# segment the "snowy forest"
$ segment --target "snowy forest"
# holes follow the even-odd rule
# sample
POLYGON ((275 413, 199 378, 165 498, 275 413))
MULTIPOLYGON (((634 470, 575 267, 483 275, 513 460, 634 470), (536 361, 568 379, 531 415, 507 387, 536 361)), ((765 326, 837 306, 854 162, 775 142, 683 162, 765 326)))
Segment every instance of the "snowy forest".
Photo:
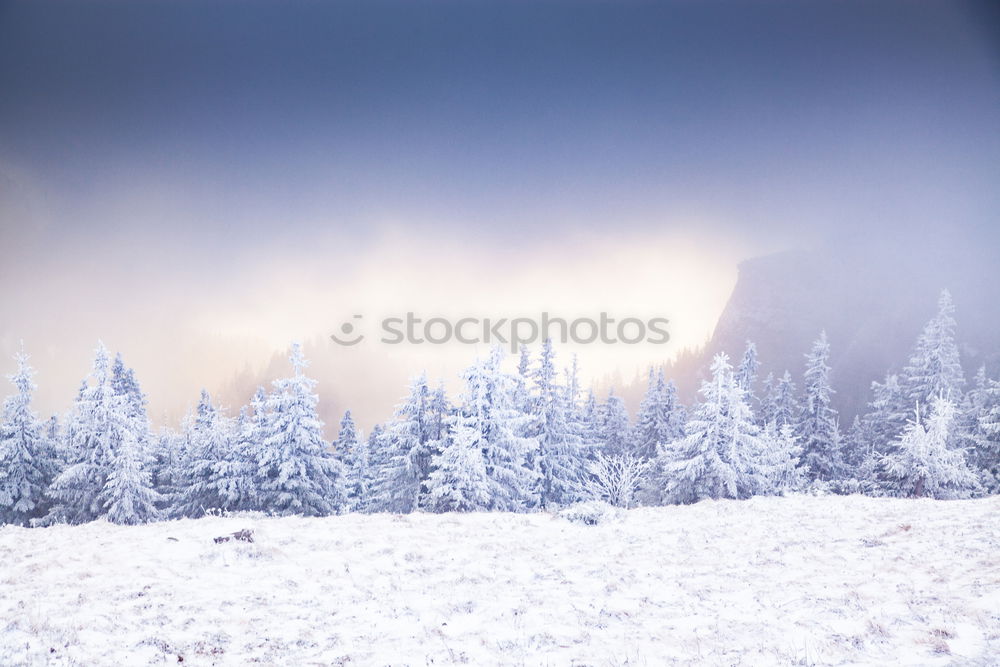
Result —
POLYGON ((867 413, 844 425, 832 405, 830 342, 822 332, 805 354, 802 374, 759 377, 756 346, 749 341, 738 363, 719 353, 694 405, 682 405, 672 381, 650 369, 648 388, 634 421, 615 393, 601 399, 581 389, 575 360, 561 368, 550 340, 535 354, 523 348, 514 370, 499 348, 464 371, 461 395, 453 399, 423 376, 415 378, 391 418, 364 436, 346 411, 335 442, 325 441, 316 408, 319 400, 299 344, 290 347, 291 374, 258 391, 236 416, 227 415, 205 392, 178 429, 151 430, 145 398, 133 370, 101 344, 69 413, 42 421, 32 409, 33 371, 23 350, 15 356, 14 393, 5 400, 0 435, 0 522, 32 526, 107 520, 121 525, 232 512, 317 516, 348 512, 542 511, 590 500, 622 506, 695 503, 700 500, 802 492, 953 499, 992 494, 1000 490, 1000 383, 980 368, 969 382, 959 361, 953 303, 946 290, 901 371, 873 384, 867 413))

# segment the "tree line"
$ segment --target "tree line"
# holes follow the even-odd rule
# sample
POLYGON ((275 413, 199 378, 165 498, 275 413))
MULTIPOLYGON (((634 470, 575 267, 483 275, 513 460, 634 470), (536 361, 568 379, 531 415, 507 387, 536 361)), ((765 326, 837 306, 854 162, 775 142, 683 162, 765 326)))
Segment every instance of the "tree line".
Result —
POLYGON ((258 391, 236 416, 228 416, 205 391, 178 429, 152 431, 135 371, 99 344, 92 369, 65 418, 41 421, 32 410, 33 371, 23 350, 15 355, 14 394, 6 399, 0 424, 0 522, 24 525, 76 524, 102 518, 122 524, 240 511, 316 516, 345 512, 541 511, 595 498, 626 507, 805 492, 950 499, 995 493, 1000 489, 1000 383, 979 370, 968 387, 956 343, 954 309, 949 293, 941 293, 937 313, 923 329, 903 370, 873 384, 869 410, 845 429, 832 402, 830 343, 822 332, 806 354, 800 390, 789 371, 759 379, 760 364, 752 341, 735 368, 725 353, 717 355, 693 405, 682 405, 673 382, 651 369, 647 391, 634 421, 614 391, 602 400, 580 388, 575 357, 568 368, 559 369, 551 340, 534 356, 525 348, 511 371, 500 348, 464 370, 462 390, 454 401, 422 375, 414 379, 390 420, 361 435, 348 410, 334 442, 325 442, 317 409, 318 399, 300 345, 290 347, 291 374, 258 391))

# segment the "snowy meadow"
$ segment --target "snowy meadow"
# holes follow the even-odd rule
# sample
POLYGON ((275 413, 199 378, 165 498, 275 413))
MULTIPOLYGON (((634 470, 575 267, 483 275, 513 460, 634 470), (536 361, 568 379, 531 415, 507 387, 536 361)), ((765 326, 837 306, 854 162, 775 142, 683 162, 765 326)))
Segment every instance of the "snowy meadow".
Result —
POLYGON ((597 525, 585 525, 551 513, 354 514, 327 518, 207 518, 122 527, 103 522, 35 530, 8 526, 0 530, 0 663, 7 665, 238 665, 251 663, 310 665, 666 665, 992 665, 1000 651, 1000 498, 953 501, 794 496, 608 512, 597 525), (214 542, 215 537, 252 529, 255 542, 214 542))

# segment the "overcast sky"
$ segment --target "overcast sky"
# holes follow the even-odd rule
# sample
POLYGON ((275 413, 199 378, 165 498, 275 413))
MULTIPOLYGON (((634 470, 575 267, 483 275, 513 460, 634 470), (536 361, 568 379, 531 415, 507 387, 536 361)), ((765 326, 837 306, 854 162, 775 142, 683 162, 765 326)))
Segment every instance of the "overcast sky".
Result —
MULTIPOLYGON (((354 312, 533 313, 544 307, 580 316, 609 306, 629 315, 671 317, 675 341, 668 350, 590 351, 591 372, 630 375, 647 360, 702 341, 711 332, 743 257, 791 247, 862 240, 873 234, 900 242, 948 236, 994 243, 1000 205, 1000 23, 990 3, 931 2, 427 3, 327 3, 43 2, 0 2, 0 341, 6 358, 21 337, 36 359, 43 411, 60 410, 71 400, 98 337, 125 353, 158 410, 173 414, 195 398, 200 385, 218 386, 244 366, 261 367, 286 341, 330 332, 354 312)), ((390 409, 400 377, 423 368, 450 374, 472 355, 468 350, 386 350, 330 350, 353 373, 367 367, 379 386, 360 399, 373 411, 390 409)))

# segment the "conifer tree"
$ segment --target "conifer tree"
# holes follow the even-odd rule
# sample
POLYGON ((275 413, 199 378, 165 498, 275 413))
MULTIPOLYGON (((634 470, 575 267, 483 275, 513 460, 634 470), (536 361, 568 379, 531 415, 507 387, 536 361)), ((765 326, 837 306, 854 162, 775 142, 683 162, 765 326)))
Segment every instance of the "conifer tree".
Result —
POLYGON ((497 347, 487 359, 479 361, 463 373, 465 385, 460 406, 450 421, 449 436, 442 452, 435 456, 434 471, 429 480, 430 507, 439 511, 451 509, 483 509, 505 511, 522 511, 537 505, 540 477, 528 464, 537 446, 536 440, 522 436, 531 417, 514 406, 516 379, 502 371, 503 352, 497 347))
POLYGON ((743 391, 736 382, 727 356, 723 353, 716 356, 711 367, 712 379, 703 383, 700 392, 702 399, 687 425, 687 435, 672 447, 661 447, 653 478, 658 481, 664 502, 690 503, 709 498, 745 498, 767 488, 767 464, 763 442, 743 391))
POLYGON ((829 381, 830 368, 829 363, 830 347, 824 330, 814 343, 811 350, 806 356, 807 360, 804 378, 805 394, 801 420, 798 426, 797 437, 803 449, 802 464, 808 482, 837 480, 843 471, 843 465, 837 412, 831 406, 831 397, 834 392, 829 381))
POLYGON ((580 500, 584 496, 583 483, 585 474, 582 440, 571 425, 563 391, 556 383, 555 355, 550 338, 544 342, 538 367, 535 372, 534 428, 532 434, 537 442, 537 450, 534 463, 540 478, 539 499, 542 507, 558 506, 580 500))
POLYGON ((633 437, 634 452, 641 458, 649 459, 657 457, 659 447, 667 446, 683 436, 686 417, 685 411, 679 402, 674 381, 666 382, 662 370, 655 374, 650 368, 647 392, 640 406, 633 437))
POLYGON ((293 376, 273 381, 274 390, 267 400, 268 419, 256 457, 258 465, 256 483, 264 510, 277 515, 292 515, 321 516, 337 512, 346 506, 344 470, 340 463, 328 449, 322 434, 322 423, 317 414, 318 398, 314 392, 316 381, 305 375, 307 365, 300 344, 294 343, 291 347, 289 358, 293 369, 293 376))
POLYGON ((45 491, 58 471, 59 461, 51 432, 46 432, 31 407, 32 392, 37 388, 32 379, 34 372, 28 363, 30 357, 22 350, 13 356, 17 364, 17 372, 7 376, 17 392, 5 400, 0 428, 0 523, 27 525, 30 520, 42 516, 47 508, 45 491))
POLYGON ((408 397, 396 407, 393 421, 388 424, 382 436, 382 445, 386 448, 384 461, 378 471, 378 478, 374 492, 377 498, 377 505, 381 511, 400 513, 412 512, 420 506, 422 497, 426 492, 425 484, 430 472, 434 446, 429 437, 431 430, 427 422, 428 414, 429 391, 425 375, 421 375, 412 381, 408 397))
POLYGON ((912 410, 916 404, 929 405, 936 397, 944 397, 954 402, 960 402, 965 381, 955 337, 956 323, 954 317, 954 307, 950 293, 944 289, 939 297, 937 314, 926 326, 919 337, 909 362, 903 371, 901 382, 902 393, 907 400, 907 408, 912 410))
POLYGON ((126 430, 114 453, 114 464, 101 494, 101 502, 106 512, 106 518, 113 523, 128 525, 144 524, 159 519, 161 515, 156 505, 159 499, 153 487, 143 447, 134 431, 126 430))
POLYGON ((743 358, 735 374, 736 381, 738 385, 746 393, 748 402, 752 406, 754 402, 754 385, 760 365, 758 359, 756 344, 748 340, 743 358))
POLYGON ((129 426, 124 397, 114 392, 111 383, 109 355, 104 343, 99 343, 89 381, 85 379, 70 414, 67 430, 67 444, 68 466, 55 479, 47 491, 52 506, 42 523, 47 524, 62 522, 75 524, 95 520, 105 512, 101 495, 114 464, 117 443, 125 437, 123 433, 129 426))
POLYGON ((889 493, 905 497, 930 497, 942 499, 967 498, 978 490, 978 479, 968 467, 962 450, 948 449, 949 433, 955 414, 954 404, 949 399, 938 397, 932 404, 928 418, 922 419, 919 408, 915 412, 915 418, 906 428, 894 453, 882 458, 889 493))
POLYGON ((609 394, 603 410, 603 421, 600 426, 600 439, 603 444, 603 452, 608 456, 630 454, 634 452, 632 440, 632 431, 627 409, 621 397, 615 395, 612 390, 609 394))

